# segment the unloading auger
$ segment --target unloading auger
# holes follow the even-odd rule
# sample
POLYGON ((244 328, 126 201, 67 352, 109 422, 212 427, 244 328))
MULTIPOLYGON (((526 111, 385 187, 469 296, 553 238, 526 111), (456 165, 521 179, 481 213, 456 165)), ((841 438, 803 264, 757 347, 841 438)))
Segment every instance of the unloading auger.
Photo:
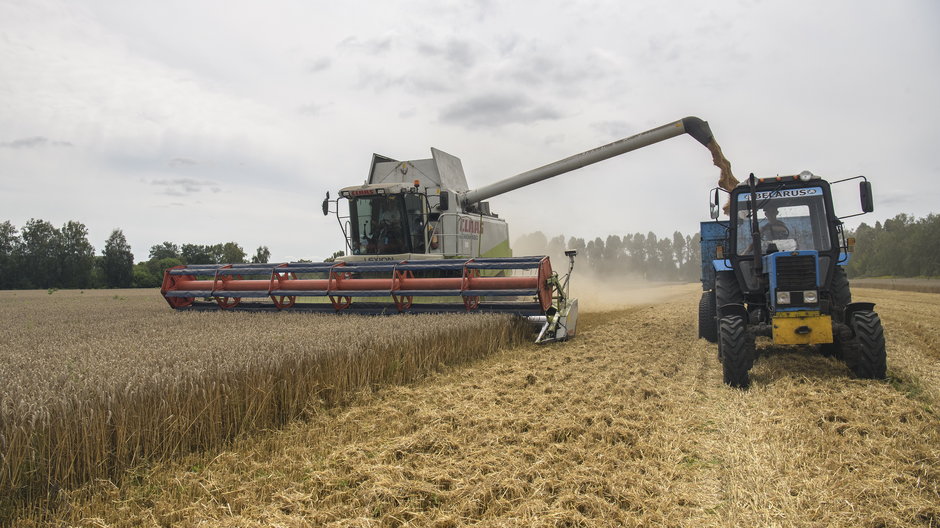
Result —
POLYGON ((193 265, 166 270, 161 291, 171 308, 182 309, 266 310, 372 314, 446 312, 496 312, 520 315, 539 325, 538 343, 574 337, 578 312, 577 300, 568 298, 568 284, 576 252, 568 250, 569 272, 561 279, 545 256, 511 257, 507 222, 491 211, 486 199, 686 133, 710 149, 714 163, 722 169, 721 187, 737 184, 705 120, 689 117, 569 157, 470 191, 460 159, 433 147, 431 159, 400 161, 374 153, 366 183, 341 189, 338 198, 331 200, 328 193, 322 205, 324 215, 334 212, 345 237, 346 253, 334 262, 312 263, 193 265), (341 201, 348 207, 341 213, 341 201))

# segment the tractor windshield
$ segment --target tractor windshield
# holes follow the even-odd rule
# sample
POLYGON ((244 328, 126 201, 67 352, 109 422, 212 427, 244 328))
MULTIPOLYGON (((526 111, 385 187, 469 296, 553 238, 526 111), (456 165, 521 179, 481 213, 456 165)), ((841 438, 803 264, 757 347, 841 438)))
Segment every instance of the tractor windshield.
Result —
POLYGON ((411 194, 393 194, 357 197, 350 199, 350 244, 353 254, 392 254, 410 252, 424 253, 424 236, 423 223, 424 213, 422 196, 411 194))
MULTIPOLYGON (((831 249, 831 243, 822 187, 757 192, 758 225, 762 252, 807 250, 826 251, 831 249)), ((752 229, 750 201, 750 194, 745 192, 738 195, 737 210, 737 251, 740 256, 753 253, 752 240, 752 229)))

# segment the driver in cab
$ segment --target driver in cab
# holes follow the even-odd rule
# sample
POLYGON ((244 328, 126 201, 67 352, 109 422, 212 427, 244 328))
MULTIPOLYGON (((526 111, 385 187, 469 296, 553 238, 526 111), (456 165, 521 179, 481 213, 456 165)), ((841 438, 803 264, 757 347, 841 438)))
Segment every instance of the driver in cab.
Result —
MULTIPOLYGON (((795 241, 789 241, 790 237, 790 231, 787 225, 778 219, 778 207, 775 205, 766 205, 762 210, 765 217, 763 224, 759 229, 760 237, 766 246, 766 251, 773 252, 780 250, 788 251, 796 249, 795 241)), ((741 210, 739 214, 740 221, 744 221, 748 214, 747 210, 741 210)), ((749 244, 742 254, 749 254, 753 253, 753 244, 749 244)))
POLYGON ((760 229, 760 235, 763 240, 777 240, 788 239, 790 234, 789 229, 784 223, 777 218, 778 210, 776 206, 772 205, 768 205, 763 209, 766 221, 760 229))
POLYGON ((378 247, 379 253, 390 253, 399 252, 404 250, 402 238, 402 219, 396 203, 392 201, 381 211, 378 220, 378 228, 376 231, 378 238, 378 247))

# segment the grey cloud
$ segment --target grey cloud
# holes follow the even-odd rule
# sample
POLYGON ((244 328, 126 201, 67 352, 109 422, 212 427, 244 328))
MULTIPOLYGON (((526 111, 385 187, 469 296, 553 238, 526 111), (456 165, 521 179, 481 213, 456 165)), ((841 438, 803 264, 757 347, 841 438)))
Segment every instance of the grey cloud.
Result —
POLYGON ((621 138, 626 137, 638 130, 637 126, 626 121, 617 120, 595 122, 590 124, 591 128, 605 136, 613 138, 621 138))
POLYGON ((215 182, 211 181, 202 181, 189 178, 177 178, 175 179, 159 179, 151 180, 151 185, 162 187, 164 188, 159 193, 171 196, 185 196, 207 190, 215 193, 220 191, 215 182))
POLYGON ((328 57, 322 57, 308 61, 306 68, 307 73, 317 73, 324 70, 330 68, 332 64, 332 60, 328 57))
POLYGON ((548 85, 562 91, 568 92, 582 85, 607 77, 611 75, 609 69, 598 63, 597 57, 591 56, 576 58, 559 56, 554 50, 547 50, 543 52, 533 52, 514 56, 512 61, 500 76, 528 86, 537 86, 548 85))
POLYGON ((198 162, 192 159, 188 158, 174 158, 169 161, 168 165, 171 167, 177 167, 198 165, 198 162))
POLYGON ((316 116, 321 114, 322 112, 328 105, 326 104, 309 103, 298 108, 298 113, 302 115, 309 116, 316 116))
POLYGON ((514 52, 520 41, 520 36, 515 34, 498 37, 496 41, 497 50, 501 56, 505 57, 514 52))
POLYGON ((359 88, 371 88, 379 92, 395 87, 402 87, 412 93, 420 94, 433 93, 446 93, 455 91, 459 89, 442 78, 413 73, 393 75, 383 71, 360 71, 359 88))
POLYGON ((393 38, 389 36, 378 38, 371 38, 363 41, 354 36, 350 36, 339 43, 339 47, 352 50, 362 51, 371 54, 377 54, 386 52, 390 50, 393 44, 393 38))
POLYGON ((49 146, 54 147, 70 147, 74 146, 71 142, 63 141, 54 141, 42 136, 33 136, 35 137, 22 138, 7 142, 0 142, 0 148, 13 148, 17 149, 22 148, 40 148, 49 146))
POLYGON ((563 117, 561 113, 548 106, 535 103, 527 96, 521 93, 513 94, 492 93, 470 97, 446 107, 439 116, 442 122, 466 126, 471 128, 482 127, 492 127, 516 123, 526 124, 544 120, 554 120, 563 117))
POLYGON ((442 58, 447 62, 455 66, 463 68, 471 68, 477 63, 477 54, 474 49, 473 45, 470 41, 451 38, 441 45, 425 42, 420 43, 417 47, 417 51, 421 54, 430 57, 438 57, 442 58))

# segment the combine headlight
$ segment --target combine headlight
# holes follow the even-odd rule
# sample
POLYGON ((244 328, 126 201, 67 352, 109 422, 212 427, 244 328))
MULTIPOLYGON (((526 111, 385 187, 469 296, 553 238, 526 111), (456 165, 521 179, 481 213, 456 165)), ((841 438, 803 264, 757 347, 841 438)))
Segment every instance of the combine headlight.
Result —
POLYGON ((818 298, 817 291, 813 290, 808 290, 803 292, 804 300, 807 303, 814 303, 818 302, 818 298))
POLYGON ((790 292, 784 291, 778 291, 776 294, 776 300, 777 304, 790 304, 791 300, 790 292))
POLYGON ((811 180, 814 176, 810 171, 802 171, 799 175, 799 179, 802 181, 806 182, 811 180))

